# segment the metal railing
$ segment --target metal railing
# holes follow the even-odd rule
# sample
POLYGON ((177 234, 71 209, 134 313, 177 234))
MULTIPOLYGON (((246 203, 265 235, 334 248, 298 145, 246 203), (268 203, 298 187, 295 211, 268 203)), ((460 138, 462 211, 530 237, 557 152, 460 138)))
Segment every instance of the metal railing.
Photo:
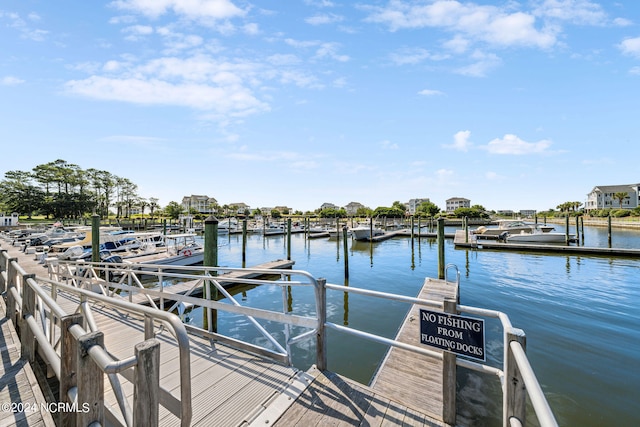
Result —
MULTIPOLYGON (((138 270, 142 266, 93 264, 84 262, 60 262, 51 264, 49 283, 65 281, 70 284, 64 288, 74 288, 83 295, 87 295, 95 288, 105 294, 98 297, 101 301, 119 294, 121 299, 144 301, 151 305, 147 310, 165 309, 174 310, 181 304, 203 308, 210 320, 216 311, 246 315, 268 341, 270 347, 260 346, 221 335, 210 325, 204 327, 186 326, 190 333, 196 333, 270 357, 285 363, 291 363, 290 346, 305 339, 316 339, 316 366, 322 370, 327 368, 326 330, 330 329, 393 347, 404 349, 431 358, 442 359, 449 353, 435 350, 425 346, 419 347, 328 321, 326 311, 326 290, 351 293, 445 311, 445 303, 328 283, 323 279, 316 279, 307 272, 295 270, 241 269, 218 267, 174 267, 158 266, 144 265, 145 271, 138 270), (243 306, 226 289, 227 285, 240 283, 255 286, 269 285, 282 287, 283 309, 279 311, 243 306), (316 312, 299 315, 287 312, 285 304, 285 289, 292 286, 313 286, 316 312), (258 319, 283 324, 285 328, 285 342, 280 342, 259 323, 258 319), (169 278, 190 281, 183 294, 171 293, 175 287, 162 285, 169 278), (277 275, 280 279, 274 280, 230 276, 230 272, 258 275, 277 275), (159 285, 148 289, 143 276, 157 278, 159 285), (218 291, 228 302, 214 300, 209 292, 218 291), (297 326, 306 331, 291 336, 291 326, 297 326), (118 279, 105 280, 115 269, 120 273, 118 279), (198 288, 205 298, 193 296, 198 288)), ((461 305, 453 301, 455 312, 498 319, 503 328, 504 358, 502 369, 489 365, 454 356, 454 365, 496 376, 501 382, 503 398, 503 426, 525 425, 526 402, 528 397, 541 427, 558 426, 556 421, 526 356, 524 331, 513 327, 507 315, 503 312, 461 305)), ((455 281, 445 281, 452 286, 457 286, 459 275, 457 268, 455 281)))
POLYGON ((34 361, 37 350, 60 382, 60 401, 74 410, 61 413, 63 425, 71 424, 88 425, 94 422, 104 424, 105 415, 114 425, 152 425, 157 422, 159 404, 181 419, 182 426, 190 425, 192 412, 191 405, 190 352, 189 340, 185 326, 178 317, 170 313, 128 302, 97 293, 26 273, 15 259, 10 259, 5 250, 0 250, 0 293, 6 293, 7 303, 7 316, 20 328, 22 357, 34 361), (134 355, 119 361, 104 348, 102 332, 97 329, 90 305, 96 302, 140 316, 144 319, 144 340, 136 344, 134 355), (180 400, 176 399, 169 391, 158 386, 157 379, 159 373, 159 343, 156 339, 155 323, 160 324, 160 331, 168 330, 178 346, 180 379, 180 400), (77 308, 72 314, 61 308, 56 299, 60 293, 76 297, 78 302, 77 308), (108 376, 119 411, 104 402, 103 374, 108 376), (138 399, 129 404, 122 387, 121 377, 133 383, 138 399), (144 367, 144 375, 134 375, 130 368, 144 367), (149 375, 149 365, 158 371, 149 375))

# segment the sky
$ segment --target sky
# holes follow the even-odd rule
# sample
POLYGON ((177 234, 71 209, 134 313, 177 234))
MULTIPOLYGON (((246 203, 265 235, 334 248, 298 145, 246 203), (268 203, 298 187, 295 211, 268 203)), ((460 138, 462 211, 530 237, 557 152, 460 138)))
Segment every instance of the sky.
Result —
POLYGON ((220 205, 242 202, 254 208, 284 205, 300 211, 315 210, 326 202, 341 206, 357 201, 373 209, 416 198, 427 198, 444 210, 447 198, 463 197, 490 210, 550 210, 567 201, 584 201, 594 186, 639 183, 640 129, 640 3, 636 0, 604 1, 576 0, 491 1, 435 0, 348 1, 328 0, 250 1, 224 0, 3 0, 0 4, 0 179, 8 171, 30 171, 35 166, 61 159, 85 169, 105 170, 136 183, 140 197, 159 199, 160 206, 192 194, 214 197, 220 205))

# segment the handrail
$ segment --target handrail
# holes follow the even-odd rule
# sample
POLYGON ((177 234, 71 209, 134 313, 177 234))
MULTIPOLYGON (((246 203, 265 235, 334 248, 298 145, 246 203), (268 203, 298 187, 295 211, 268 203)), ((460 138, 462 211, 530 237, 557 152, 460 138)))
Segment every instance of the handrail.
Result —
MULTIPOLYGON (((87 319, 89 324, 93 323, 87 301, 98 302, 129 312, 157 320, 170 327, 178 345, 180 372, 180 398, 179 407, 180 413, 175 414, 181 419, 182 425, 189 425, 192 417, 191 400, 190 344, 185 325, 173 314, 116 299, 90 291, 56 281, 27 274, 16 260, 11 260, 5 255, 7 251, 2 251, 0 258, 0 281, 3 286, 9 284, 7 291, 13 298, 12 305, 24 308, 24 295, 27 290, 33 295, 33 301, 41 301, 31 309, 42 310, 46 305, 50 312, 50 322, 53 323, 55 318, 62 319, 68 315, 40 285, 45 283, 51 285, 53 289, 61 290, 79 297, 81 302, 79 307, 88 314, 87 319), (14 272, 14 276, 7 271, 7 266, 14 272)), ((53 336, 48 336, 46 324, 39 325, 33 312, 23 312, 22 318, 59 381, 62 375, 61 358, 57 353, 54 344, 50 342, 53 336)), ((116 361, 103 347, 94 345, 87 351, 100 369, 109 376, 115 393, 124 396, 119 389, 119 383, 113 384, 113 375, 124 371, 137 363, 135 356, 116 361)), ((76 340, 88 333, 79 325, 75 324, 68 328, 76 340)), ((131 425, 132 415, 123 411, 126 425, 131 425)), ((171 396, 167 391, 164 396, 171 396)), ((73 391, 69 390, 70 394, 75 395, 73 391)))

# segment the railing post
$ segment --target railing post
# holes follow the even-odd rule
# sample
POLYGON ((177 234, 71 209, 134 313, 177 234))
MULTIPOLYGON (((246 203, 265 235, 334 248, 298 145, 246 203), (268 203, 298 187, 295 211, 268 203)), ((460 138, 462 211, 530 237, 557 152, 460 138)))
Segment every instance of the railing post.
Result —
MULTIPOLYGON (((443 351, 443 380, 442 384, 443 392, 443 420, 445 424, 451 425, 455 425, 456 417, 456 377, 457 373, 456 364, 456 354, 448 351, 443 351)), ((445 298, 443 303, 445 313, 458 314, 457 309, 457 304, 455 299, 445 298)))
POLYGON ((135 354, 137 361, 134 374, 134 393, 133 426, 154 426, 158 425, 159 417, 159 386, 160 364, 160 341, 155 339, 149 339, 141 343, 136 344, 135 349, 135 354))
POLYGON ((14 261, 17 262, 18 258, 9 258, 7 261, 7 284, 6 288, 7 302, 7 317, 13 322, 14 326, 17 325, 16 312, 16 308, 15 306, 16 302, 13 294, 11 291, 12 288, 17 288, 16 283, 17 271, 13 264, 14 261))
MULTIPOLYGON (((74 325, 82 325, 84 317, 80 314, 74 314, 61 318, 61 363, 58 401, 70 406, 73 403, 68 395, 70 389, 77 386, 76 366, 77 352, 77 342, 69 329, 74 325)), ((71 411, 62 411, 60 414, 60 422, 62 426, 76 427, 76 415, 71 411)))
POLYGON ((322 278, 317 278, 318 287, 316 292, 317 304, 317 315, 318 319, 316 353, 316 365, 318 369, 322 371, 327 369, 326 340, 326 331, 325 327, 326 317, 326 279, 322 278))
POLYGON ((78 408, 77 417, 77 424, 81 426, 87 426, 95 422, 104 425, 104 374, 100 367, 95 363, 89 354, 89 350, 92 346, 97 345, 103 348, 104 342, 103 332, 97 331, 83 335, 78 340, 78 344, 76 354, 77 399, 78 408))
POLYGON ((6 261, 8 258, 8 254, 6 249, 0 249, 0 294, 4 293, 6 290, 6 285, 4 277, 2 274, 2 272, 6 271, 6 261))
POLYGON ((526 405, 527 391, 522 377, 513 354, 510 348, 510 342, 517 341, 522 347, 526 351, 526 337, 523 330, 515 328, 511 328, 511 330, 506 331, 505 344, 505 365, 504 369, 505 377, 503 417, 503 426, 508 427, 510 424, 509 420, 513 417, 519 420, 521 425, 525 425, 526 405))
POLYGON ((34 333, 29 326, 27 322, 27 316, 34 316, 36 295, 34 290, 28 285, 27 280, 35 278, 35 274, 26 274, 22 276, 22 299, 21 316, 19 324, 21 347, 21 359, 27 359, 32 362, 35 361, 35 348, 36 342, 34 333))
POLYGON ((154 329, 153 317, 145 313, 144 318, 144 325, 145 329, 144 330, 145 340, 149 340, 150 339, 155 338, 154 329))

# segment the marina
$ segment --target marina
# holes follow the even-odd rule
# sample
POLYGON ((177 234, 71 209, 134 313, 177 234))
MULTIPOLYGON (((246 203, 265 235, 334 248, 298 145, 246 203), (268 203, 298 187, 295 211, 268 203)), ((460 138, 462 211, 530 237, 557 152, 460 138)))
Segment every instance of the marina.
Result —
MULTIPOLYGON (((375 391, 375 388, 370 388, 365 385, 358 385, 345 378, 334 376, 336 375, 329 372, 327 372, 322 369, 321 368, 322 374, 318 375, 312 374, 314 370, 310 368, 310 370, 308 370, 306 375, 310 375, 315 378, 318 378, 320 382, 324 382, 328 377, 334 380, 339 377, 339 380, 334 381, 335 384, 339 383, 344 385, 345 384, 351 384, 348 389, 341 385, 341 390, 350 390, 354 392, 347 393, 348 395, 338 401, 343 405, 348 402, 356 396, 360 403, 364 402, 368 402, 367 406, 363 408, 363 410, 359 411, 354 415, 359 419, 364 420, 373 418, 384 422, 385 418, 388 422, 397 423, 399 419, 401 420, 406 418, 413 420, 420 420, 416 425, 421 425, 427 423, 430 425, 436 425, 429 421, 433 415, 446 418, 446 414, 438 414, 438 412, 445 412, 436 410, 436 413, 431 415, 423 414, 419 411, 414 408, 412 403, 405 404, 401 407, 397 407, 395 403, 391 403, 383 398, 384 394, 379 391, 375 391), (382 407, 378 406, 378 405, 382 404, 382 407), (385 404, 384 402, 388 402, 385 404)), ((55 283, 59 292, 80 293, 75 298, 77 299, 72 303, 76 306, 82 306, 82 302, 84 298, 89 298, 89 300, 94 300, 99 301, 102 305, 107 304, 107 305, 112 304, 111 301, 107 301, 110 297, 106 296, 112 292, 106 289, 108 288, 104 288, 101 294, 96 296, 92 293, 88 291, 82 291, 81 288, 88 285, 87 280, 88 277, 91 277, 91 286, 99 285, 102 283, 102 285, 107 287, 110 289, 114 289, 124 290, 128 292, 134 292, 147 293, 153 295, 154 293, 158 294, 158 291, 153 289, 137 289, 114 283, 103 284, 99 279, 100 273, 94 273, 89 276, 83 275, 82 277, 72 278, 75 283, 74 287, 69 287, 69 285, 64 285, 57 281, 55 282, 48 282, 52 285, 55 283), (78 280, 82 282, 76 282, 78 280), (95 278, 96 280, 92 279, 95 278)), ((220 304, 213 301, 206 302, 189 296, 179 296, 174 294, 170 296, 165 293, 164 297, 169 299, 178 300, 193 304, 198 304, 203 307, 215 307, 219 309, 224 306, 217 305, 220 304)), ((326 284, 326 288, 329 289, 341 291, 347 296, 347 292, 356 292, 354 298, 358 298, 358 294, 366 294, 370 291, 362 290, 358 290, 357 288, 353 288, 345 287, 341 285, 334 285, 326 284)), ((429 304, 429 306, 436 307, 439 305, 442 307, 442 301, 438 302, 434 300, 421 300, 413 298, 402 297, 403 300, 424 304, 429 304)), ((429 354, 437 359, 443 357, 443 352, 434 352, 431 350, 425 350, 419 349, 418 353, 429 354)), ((149 325, 146 320, 141 326, 135 327, 133 328, 139 331, 146 331, 143 335, 147 338, 149 331, 149 325)), ((339 331, 344 332, 348 331, 348 329, 344 329, 344 327, 339 325, 332 322, 325 324, 331 329, 339 331)), ((457 294, 457 282, 449 283, 446 281, 443 282, 445 289, 449 289, 454 290, 457 294)), ((126 305, 127 303, 122 302, 118 302, 118 307, 121 308, 117 311, 123 310, 127 311, 134 310, 133 308, 126 305)), ((316 365, 319 367, 326 365, 327 362, 322 360, 322 358, 317 360, 316 365)), ((194 415, 196 415, 195 408, 200 406, 195 403, 197 403, 197 394, 192 397, 196 400, 193 401, 194 415)), ((276 351, 275 355, 281 358, 284 357, 285 359, 290 357, 283 353, 276 351)), ((450 424, 448 423, 455 424, 455 405, 453 411, 453 419, 443 425, 450 424)), ((172 414, 177 415, 178 413, 175 404, 172 404, 173 408, 171 411, 172 414)), ((457 363, 463 363, 462 367, 463 366, 469 367, 474 365, 467 362, 461 361, 457 363)), ((432 289, 437 286, 437 282, 430 282, 428 287, 432 289)), ((276 272, 277 274, 286 275, 293 274, 281 270, 276 272)), ((183 420, 189 418, 184 410, 183 411, 181 416, 183 420)), ((171 415, 162 415, 162 419, 171 419, 171 415)), ((95 313, 95 322, 98 323, 99 313, 95 313)), ((313 412, 309 413, 309 416, 318 417, 314 410, 313 412)), ((108 326, 104 326, 98 330, 109 330, 110 328, 108 326)), ((215 335, 211 335, 211 337, 215 336, 218 341, 222 338, 216 333, 215 335)), ((283 283, 288 283, 294 285, 299 284, 295 281, 292 282, 288 281, 283 283)), ((298 320, 296 324, 301 325, 305 324, 302 320, 298 320)), ((121 404, 114 402, 112 402, 111 406, 118 405, 116 406, 121 406, 121 404)), ((33 267, 42 269, 44 267, 37 264, 33 267)), ((285 389, 289 389, 290 386, 296 388, 297 386, 289 384, 285 389)), ((270 408, 266 407, 265 413, 270 413, 270 408)), ((131 378, 124 375, 127 380, 131 382, 131 378)), ((254 347, 253 352, 261 353, 254 347)), ((384 366, 380 368, 380 372, 384 371, 385 367, 384 366)), ((282 415, 283 419, 287 419, 286 414, 282 415)), ((11 308, 13 305, 10 299, 9 304, 11 308)), ((304 402, 303 394, 300 394, 301 398, 304 402)), ((161 363, 161 366, 165 366, 167 363, 161 363)), ((298 399, 295 404, 292 408, 297 406, 298 399)), ((283 383, 283 381, 278 381, 279 385, 283 383)), ((198 416, 199 418, 202 414, 198 412, 198 416)), ((482 369, 479 364, 477 369, 482 369)), ((35 286, 32 282, 29 286, 35 286)), ((227 298, 231 298, 231 295, 227 295, 227 298)), ((142 309, 144 313, 148 313, 144 309, 142 309)), ((109 317, 113 320, 113 315, 107 317, 109 317)), ((289 378, 292 378, 289 370, 289 378)), ((220 424, 223 425, 234 425, 232 424, 220 424)), ((57 279, 61 280, 64 278, 60 277, 57 279)), ((455 301, 455 293, 451 296, 453 296, 455 301)), ((182 401, 184 405, 184 394, 182 401)), ((395 297, 394 297, 395 300, 401 297, 395 297)), ((133 304, 134 306, 139 307, 141 306, 133 304)), ((127 318, 132 317, 131 313, 127 318)), ((125 389, 130 386, 125 385, 125 389)), ((26 286, 23 282, 22 287, 26 286)), ((47 284, 44 284, 45 289, 46 288, 47 284)), ((191 326, 186 326, 190 329, 191 329, 191 326)), ((36 280, 40 281, 43 279, 38 279, 36 280)), ((425 282, 425 286, 426 286, 428 282, 425 282)), ((12 317, 11 313, 8 317, 12 317)), ((125 335, 121 334, 121 338, 125 335)), ((383 340, 379 342, 387 342, 383 340)), ((380 384, 384 381, 380 380, 380 384)), ((161 393, 161 397, 165 395, 161 393)), ((343 412, 341 416, 345 416, 343 412)), ((77 264, 80 265, 87 265, 85 264, 77 264)), ((407 347, 402 348, 410 348, 411 346, 407 347)), ((438 392, 433 394, 438 395, 438 392)), ((405 343, 401 345, 406 346, 405 343)), ((127 347, 122 345, 121 345, 121 347, 127 347)), ((298 286, 292 286, 295 288, 298 286)), ((249 413, 253 413, 251 410, 249 413)), ((206 332, 204 335, 207 336, 206 332)), ((306 403, 308 406, 309 402, 306 403)), ((524 417, 523 413, 521 416, 524 417)), ((94 323, 93 321, 89 323, 94 323)), ((232 322, 235 324, 237 322, 232 322)), ((224 327, 222 324, 220 326, 224 327)), ((120 329, 117 328, 113 330, 120 329)), ((68 310, 71 312, 71 309, 68 310)), ((394 398, 397 399, 397 396, 394 398)), ((293 382, 295 383, 295 379, 293 382)), ((285 383, 288 381, 284 381, 285 383)), ((207 416, 206 414, 203 416, 207 416)), ((335 414, 331 416, 335 416, 335 414)), ((544 416, 544 409, 543 414, 544 416)), ((126 413, 125 416, 126 419, 126 413)))

